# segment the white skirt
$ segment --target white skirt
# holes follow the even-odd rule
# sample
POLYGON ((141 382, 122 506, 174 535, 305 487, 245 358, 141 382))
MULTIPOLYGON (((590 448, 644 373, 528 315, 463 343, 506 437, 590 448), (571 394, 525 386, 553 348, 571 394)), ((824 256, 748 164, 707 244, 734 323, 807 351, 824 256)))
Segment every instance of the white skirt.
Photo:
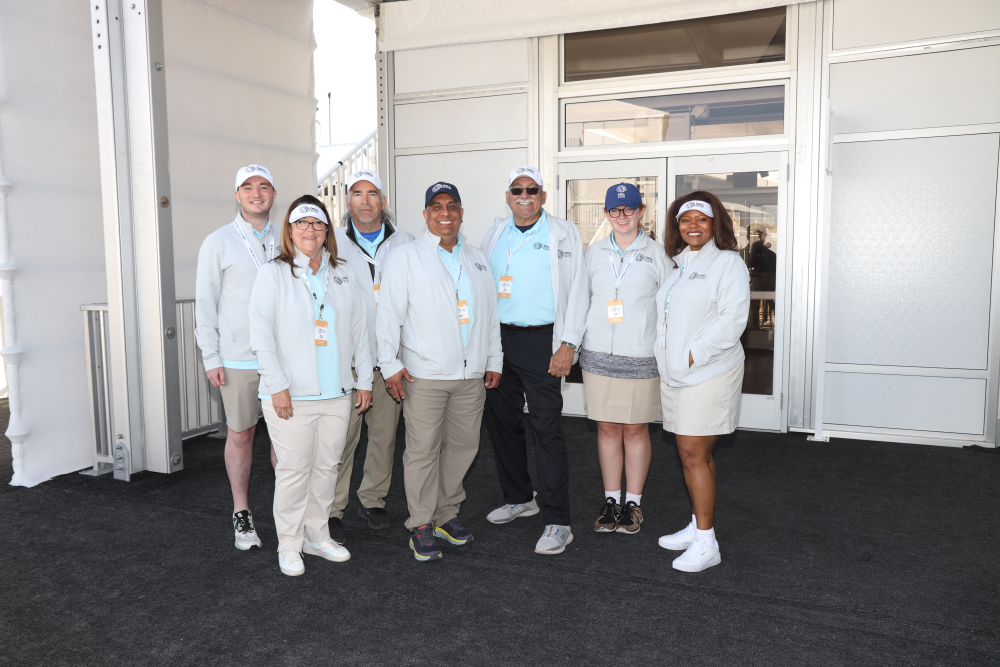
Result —
POLYGON ((678 435, 697 436, 723 435, 733 432, 737 426, 744 373, 744 363, 692 387, 671 387, 661 379, 660 385, 663 428, 678 435))

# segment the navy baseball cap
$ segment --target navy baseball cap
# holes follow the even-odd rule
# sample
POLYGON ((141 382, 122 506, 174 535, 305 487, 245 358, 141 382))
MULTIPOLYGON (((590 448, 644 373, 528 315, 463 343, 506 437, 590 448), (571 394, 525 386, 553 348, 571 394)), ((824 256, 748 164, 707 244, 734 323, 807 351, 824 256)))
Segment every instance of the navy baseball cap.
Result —
POLYGON ((425 209, 428 207, 432 199, 439 194, 447 194, 453 197, 455 201, 461 203, 460 195, 457 189, 454 185, 444 182, 438 182, 427 188, 425 195, 425 209))
POLYGON ((605 209, 608 210, 621 206, 637 209, 643 204, 641 195, 637 187, 632 184, 623 182, 616 185, 611 186, 607 191, 605 199, 605 209))

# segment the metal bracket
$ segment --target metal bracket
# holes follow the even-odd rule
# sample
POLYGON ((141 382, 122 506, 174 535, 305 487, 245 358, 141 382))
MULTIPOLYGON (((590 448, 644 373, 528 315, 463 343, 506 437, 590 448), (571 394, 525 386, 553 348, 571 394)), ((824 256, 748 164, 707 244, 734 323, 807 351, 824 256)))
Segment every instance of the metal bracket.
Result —
POLYGON ((118 441, 115 445, 113 450, 114 466, 114 479, 122 481, 130 482, 131 465, 129 448, 122 442, 118 441))

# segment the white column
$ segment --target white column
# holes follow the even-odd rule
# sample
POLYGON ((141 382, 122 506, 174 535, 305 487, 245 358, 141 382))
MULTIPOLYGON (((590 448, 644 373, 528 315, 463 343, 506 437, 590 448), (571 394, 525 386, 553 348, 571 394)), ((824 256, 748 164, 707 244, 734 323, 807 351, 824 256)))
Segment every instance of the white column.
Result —
POLYGON ((161 0, 93 0, 91 8, 109 306, 111 395, 116 478, 128 480, 131 473, 145 470, 167 473, 182 469, 180 406, 167 128, 161 0))

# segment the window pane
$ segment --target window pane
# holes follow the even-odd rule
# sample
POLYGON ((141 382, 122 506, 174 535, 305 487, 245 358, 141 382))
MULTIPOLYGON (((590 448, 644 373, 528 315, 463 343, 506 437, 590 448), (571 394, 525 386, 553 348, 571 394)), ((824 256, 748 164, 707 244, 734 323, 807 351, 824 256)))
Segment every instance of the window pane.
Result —
POLYGON ((628 98, 565 104, 565 147, 610 145, 780 134, 784 133, 784 86, 780 86, 628 98))
POLYGON ((676 177, 676 193, 678 197, 700 190, 708 191, 719 197, 732 219, 738 243, 738 252, 747 264, 750 274, 751 301, 747 328, 741 339, 745 354, 745 372, 742 392, 746 394, 773 395, 774 333, 779 314, 775 308, 777 254, 781 245, 781 230, 777 227, 778 211, 779 172, 773 171, 728 173, 681 175, 676 177))
POLYGON ((785 60, 785 6, 769 9, 681 21, 607 30, 565 34, 564 39, 564 58, 565 78, 566 82, 615 77, 780 61, 785 60))
POLYGON ((609 187, 622 182, 634 184, 639 190, 646 208, 640 223, 643 231, 655 239, 656 223, 658 219, 658 185, 656 177, 628 177, 618 178, 573 179, 567 181, 567 219, 577 225, 581 235, 584 251, 590 245, 608 236, 611 230, 604 214, 605 195, 609 187))

